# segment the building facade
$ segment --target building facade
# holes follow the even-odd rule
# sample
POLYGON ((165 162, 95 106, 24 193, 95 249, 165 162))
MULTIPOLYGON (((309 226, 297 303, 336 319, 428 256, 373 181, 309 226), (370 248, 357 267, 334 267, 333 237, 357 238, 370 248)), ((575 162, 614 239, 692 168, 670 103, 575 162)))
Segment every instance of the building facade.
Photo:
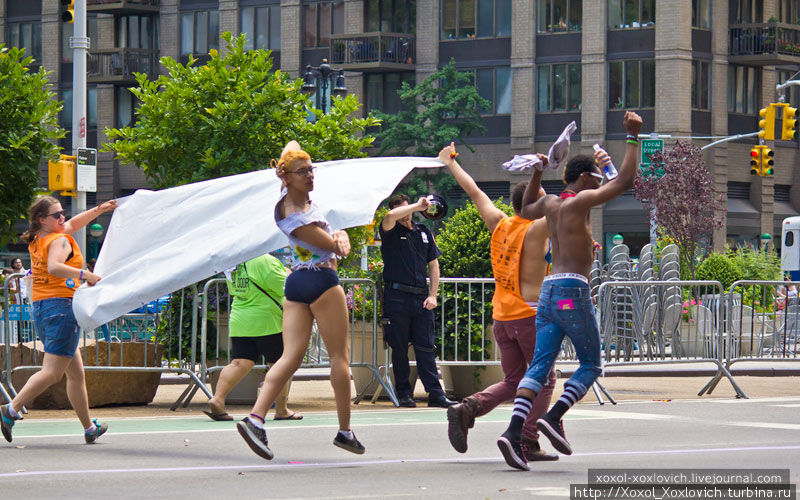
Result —
MULTIPOLYGON (((275 66, 299 78, 307 65, 319 65, 323 59, 346 71, 347 90, 360 96, 366 110, 397 111, 399 104, 396 92, 403 81, 419 82, 453 59, 459 69, 472 72, 478 92, 492 103, 483 115, 487 133, 469 139, 476 151, 462 153, 465 166, 491 196, 509 195, 510 186, 528 176, 504 172, 499 165, 514 155, 546 150, 567 123, 574 120, 578 125, 571 152, 591 154, 593 143, 602 143, 619 163, 624 150, 623 111, 633 109, 645 119, 642 133, 664 134, 667 147, 675 138, 692 137, 697 145, 709 144, 711 137, 750 133, 758 130, 758 109, 777 100, 775 86, 800 71, 800 0, 183 0, 87 0, 91 46, 88 60, 87 141, 91 148, 107 140, 102 130, 135 122, 135 100, 127 89, 135 84, 133 72, 159 73, 158 57, 168 56, 185 62, 191 54, 202 61, 211 48, 222 49, 219 36, 226 31, 248 34, 248 46, 273 50, 275 66)), ((756 140, 731 141, 705 150, 705 159, 713 175, 716 191, 725 197, 724 226, 713 235, 713 246, 720 250, 725 243, 758 242, 762 233, 780 234, 780 223, 786 216, 799 215, 800 191, 798 140, 774 142, 775 176, 751 178, 749 152, 756 140)), ((61 0, 0 0, 0 41, 28 48, 39 64, 49 69, 57 95, 66 102, 61 124, 71 129, 72 64, 69 42, 73 26, 60 21, 61 0)), ((611 235, 621 233, 634 252, 648 241, 648 214, 630 193, 592 212, 594 238, 609 248, 611 235)), ((138 168, 117 163, 108 152, 98 154, 98 193, 87 202, 126 195, 147 184, 138 168)), ((561 190, 560 172, 547 172, 545 186, 550 192, 561 190)), ((800 103, 797 86, 786 95, 794 107, 800 103)))

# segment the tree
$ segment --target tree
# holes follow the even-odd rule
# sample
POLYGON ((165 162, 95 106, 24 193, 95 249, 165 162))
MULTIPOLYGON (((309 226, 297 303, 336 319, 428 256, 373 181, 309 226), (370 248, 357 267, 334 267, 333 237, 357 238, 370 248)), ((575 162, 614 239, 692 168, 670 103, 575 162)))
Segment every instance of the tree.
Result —
POLYGON ((140 103, 135 126, 121 129, 106 129, 110 142, 104 144, 104 150, 114 152, 121 161, 137 164, 157 189, 266 168, 272 158, 278 158, 284 145, 291 139, 296 139, 315 161, 366 156, 361 150, 371 145, 373 137, 362 134, 365 129, 378 123, 373 117, 354 119, 351 114, 360 106, 355 95, 335 100, 328 114, 312 108, 317 120, 312 123, 307 120, 311 100, 301 92, 302 80, 290 80, 287 74, 272 70, 273 65, 270 51, 244 49, 245 36, 241 35, 234 40, 229 32, 221 35, 229 47, 224 57, 212 49, 210 62, 202 66, 195 66, 195 58, 183 65, 168 57, 160 59, 169 72, 152 82, 143 74, 136 75, 139 87, 131 90, 140 103))
MULTIPOLYGON (((436 156, 443 146, 453 141, 466 146, 471 151, 475 151, 468 143, 468 137, 475 133, 485 133, 479 110, 491 108, 491 102, 481 97, 473 84, 474 77, 471 73, 456 71, 455 62, 452 58, 449 64, 413 87, 404 81, 398 93, 401 103, 401 110, 396 114, 374 113, 383 123, 377 137, 380 142, 379 155, 388 152, 399 155, 424 156, 436 156)), ((451 175, 426 169, 404 184, 403 191, 414 200, 433 191, 442 193, 456 184, 451 175)))
POLYGON ((655 209, 654 218, 662 233, 671 238, 679 246, 681 265, 689 269, 694 280, 697 261, 694 257, 700 252, 705 252, 708 246, 701 243, 710 241, 712 232, 723 224, 722 218, 714 213, 722 207, 723 200, 721 196, 716 196, 710 174, 702 157, 700 149, 688 143, 677 141, 675 145, 664 153, 654 154, 651 158, 651 167, 641 171, 635 180, 634 195, 647 206, 649 212, 655 209))
POLYGON ((49 72, 41 68, 35 73, 30 72, 29 67, 34 58, 25 55, 25 50, 14 47, 6 47, 0 43, 0 200, 0 247, 16 236, 14 226, 25 214, 34 197, 40 177, 38 166, 43 157, 56 157, 59 148, 56 141, 64 136, 65 132, 58 127, 58 114, 62 107, 52 91, 47 76, 49 72))

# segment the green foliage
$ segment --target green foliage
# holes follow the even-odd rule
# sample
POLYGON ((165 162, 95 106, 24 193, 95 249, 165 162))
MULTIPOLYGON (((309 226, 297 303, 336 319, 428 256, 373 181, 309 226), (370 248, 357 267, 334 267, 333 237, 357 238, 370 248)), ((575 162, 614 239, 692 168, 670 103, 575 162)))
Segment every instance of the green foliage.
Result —
POLYGON ((334 99, 328 114, 312 109, 318 120, 312 123, 307 120, 310 99, 301 92, 302 80, 290 80, 287 74, 274 70, 270 51, 244 49, 245 34, 233 39, 229 32, 221 35, 229 47, 224 58, 212 49, 209 63, 197 67, 193 58, 184 66, 167 56, 160 60, 169 72, 152 82, 143 74, 136 74, 139 87, 130 90, 140 102, 135 126, 121 129, 106 129, 110 142, 103 144, 103 150, 115 152, 118 159, 138 165, 156 188, 163 188, 266 168, 272 158, 278 158, 284 145, 290 140, 297 140, 315 161, 366 156, 361 150, 371 145, 373 138, 362 133, 367 127, 377 125, 378 121, 372 117, 358 119, 351 116, 360 106, 355 96, 334 99))
POLYGON ((476 285, 469 288, 465 285, 459 285, 457 291, 452 284, 444 285, 440 294, 441 304, 434 310, 435 316, 435 324, 437 329, 444 323, 443 347, 444 351, 444 361, 465 361, 469 359, 473 361, 491 360, 491 343, 488 339, 482 340, 485 326, 492 324, 492 309, 491 304, 493 287, 476 285))
POLYGON ((766 252, 752 249, 747 247, 739 247, 734 250, 729 250, 728 255, 731 260, 741 271, 741 279, 746 280, 775 281, 783 280, 782 275, 780 259, 774 250, 766 252))
POLYGON ((0 44, 0 200, 0 247, 16 236, 14 226, 20 218, 24 217, 33 198, 40 178, 38 167, 41 160, 47 157, 56 157, 58 150, 56 140, 64 137, 65 132, 58 127, 58 115, 62 105, 51 90, 47 72, 42 66, 37 73, 30 73, 29 67, 33 61, 32 57, 25 55, 25 50, 0 44))
MULTIPOLYGON (((474 133, 484 133, 486 129, 483 125, 479 110, 490 108, 491 102, 481 97, 474 85, 473 73, 457 71, 455 61, 451 59, 449 64, 413 87, 404 81, 398 93, 401 103, 401 110, 396 114, 376 113, 376 117, 384 122, 377 136, 380 143, 379 154, 390 153, 398 155, 405 155, 435 157, 443 146, 453 141, 466 146, 471 151, 475 151, 468 143, 467 138, 474 133)), ((416 173, 397 190, 406 194, 413 200, 421 196, 435 192, 442 194, 455 185, 451 175, 432 169, 416 173)))
POLYGON ((696 271, 696 278, 699 280, 708 280, 720 282, 726 291, 730 288, 731 284, 736 281, 742 279, 742 271, 734 261, 724 254, 713 252, 705 258, 696 271))
MULTIPOLYGON (((439 259, 442 277, 492 277, 490 250, 491 234, 482 219, 476 205, 470 201, 461 209, 456 210, 454 214, 447 219, 442 230, 437 237, 437 245, 442 253, 439 259)), ((513 213, 512 208, 500 199, 493 204, 509 216, 513 213)))

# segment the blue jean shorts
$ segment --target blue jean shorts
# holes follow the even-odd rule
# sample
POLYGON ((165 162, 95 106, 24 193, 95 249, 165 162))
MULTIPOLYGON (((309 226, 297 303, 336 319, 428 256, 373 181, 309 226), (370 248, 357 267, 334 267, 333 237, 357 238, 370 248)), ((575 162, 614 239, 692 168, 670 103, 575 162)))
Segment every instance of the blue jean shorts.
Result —
POLYGON ((72 358, 75 354, 80 340, 80 328, 75 318, 72 308, 72 298, 51 298, 33 302, 32 307, 36 332, 44 344, 44 353, 72 358))

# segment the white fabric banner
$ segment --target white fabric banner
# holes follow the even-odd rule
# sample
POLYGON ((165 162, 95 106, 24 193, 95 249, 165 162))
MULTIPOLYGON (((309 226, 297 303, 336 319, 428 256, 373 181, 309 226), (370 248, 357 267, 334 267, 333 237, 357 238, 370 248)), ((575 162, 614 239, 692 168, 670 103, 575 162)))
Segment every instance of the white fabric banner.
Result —
MULTIPOLYGON (((274 209, 280 197, 280 181, 272 168, 157 191, 139 190, 132 195, 118 200, 118 207, 114 212, 94 271, 102 278, 94 287, 82 285, 74 294, 73 311, 83 329, 93 329, 157 298, 219 273, 240 263, 285 246, 289 243, 274 221, 274 209)), ((444 166, 437 159, 416 157, 384 157, 353 159, 316 163, 315 186, 310 198, 321 210, 334 230, 369 224, 380 202, 390 195, 402 179, 414 168, 431 168, 444 166)))

